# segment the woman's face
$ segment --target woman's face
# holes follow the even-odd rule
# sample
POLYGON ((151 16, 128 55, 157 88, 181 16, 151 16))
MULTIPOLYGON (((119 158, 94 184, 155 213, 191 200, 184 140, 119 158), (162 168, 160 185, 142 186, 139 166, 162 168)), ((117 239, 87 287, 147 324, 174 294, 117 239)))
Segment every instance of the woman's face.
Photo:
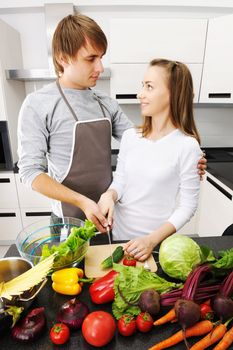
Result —
POLYGON ((143 85, 141 90, 137 97, 140 101, 141 107, 141 112, 143 116, 151 116, 151 117, 159 115, 170 112, 170 94, 167 81, 168 81, 166 70, 162 67, 156 66, 149 66, 145 74, 144 79, 142 85, 143 85))

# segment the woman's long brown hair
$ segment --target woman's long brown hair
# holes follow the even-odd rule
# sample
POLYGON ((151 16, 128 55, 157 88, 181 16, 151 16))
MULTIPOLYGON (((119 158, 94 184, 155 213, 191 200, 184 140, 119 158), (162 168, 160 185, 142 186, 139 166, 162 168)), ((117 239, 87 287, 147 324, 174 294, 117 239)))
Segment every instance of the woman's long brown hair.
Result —
MULTIPOLYGON (((170 93, 170 107, 173 125, 180 130, 185 134, 196 138, 200 145, 200 137, 195 124, 193 112, 193 97, 194 97, 192 76, 187 66, 180 62, 163 59, 155 59, 150 62, 149 67, 158 66, 163 68, 166 70, 168 79, 168 85, 170 93)), ((152 121, 150 116, 146 116, 142 125, 140 128, 144 137, 148 135, 152 130, 152 121)))

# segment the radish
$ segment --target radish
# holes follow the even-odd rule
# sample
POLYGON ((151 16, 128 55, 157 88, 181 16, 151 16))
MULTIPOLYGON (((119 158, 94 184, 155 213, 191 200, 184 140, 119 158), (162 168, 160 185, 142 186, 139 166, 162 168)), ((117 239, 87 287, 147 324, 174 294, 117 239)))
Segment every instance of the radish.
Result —
POLYGON ((233 317, 233 301, 231 297, 233 293, 233 270, 225 279, 222 284, 220 288, 219 292, 212 300, 211 304, 215 314, 219 317, 221 321, 227 320, 233 317))

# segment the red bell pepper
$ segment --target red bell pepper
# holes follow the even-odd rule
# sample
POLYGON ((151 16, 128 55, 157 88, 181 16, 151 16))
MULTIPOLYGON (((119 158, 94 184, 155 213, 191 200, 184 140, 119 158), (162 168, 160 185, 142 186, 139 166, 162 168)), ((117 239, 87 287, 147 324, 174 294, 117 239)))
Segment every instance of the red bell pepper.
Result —
POLYGON ((115 278, 118 274, 118 272, 112 270, 102 277, 98 279, 93 282, 89 289, 91 300, 96 304, 102 304, 106 303, 111 302, 114 300, 115 294, 113 286, 114 286, 114 282, 115 278))

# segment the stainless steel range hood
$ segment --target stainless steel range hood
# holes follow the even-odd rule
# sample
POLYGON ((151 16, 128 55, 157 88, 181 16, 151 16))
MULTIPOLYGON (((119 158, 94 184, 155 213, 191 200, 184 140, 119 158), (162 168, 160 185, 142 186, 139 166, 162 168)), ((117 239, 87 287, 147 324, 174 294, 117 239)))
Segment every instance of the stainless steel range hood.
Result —
MULTIPOLYGON (((9 70, 5 70, 6 78, 9 80, 15 80, 28 82, 33 81, 52 81, 56 79, 56 76, 53 70, 47 69, 11 69, 9 70)), ((110 70, 109 68, 105 68, 103 73, 100 75, 100 79, 103 80, 108 80, 110 77, 110 70)))
MULTIPOLYGON (((62 18, 70 14, 74 14, 74 7, 72 3, 59 3, 55 4, 44 4, 45 13, 46 33, 47 37, 48 57, 48 63, 49 69, 15 69, 5 70, 6 76, 7 79, 23 81, 46 81, 55 80, 56 76, 53 65, 51 47, 52 49, 52 40, 53 34, 58 23, 62 18)), ((101 73, 100 79, 110 79, 110 69, 106 68, 102 74, 101 73)))

